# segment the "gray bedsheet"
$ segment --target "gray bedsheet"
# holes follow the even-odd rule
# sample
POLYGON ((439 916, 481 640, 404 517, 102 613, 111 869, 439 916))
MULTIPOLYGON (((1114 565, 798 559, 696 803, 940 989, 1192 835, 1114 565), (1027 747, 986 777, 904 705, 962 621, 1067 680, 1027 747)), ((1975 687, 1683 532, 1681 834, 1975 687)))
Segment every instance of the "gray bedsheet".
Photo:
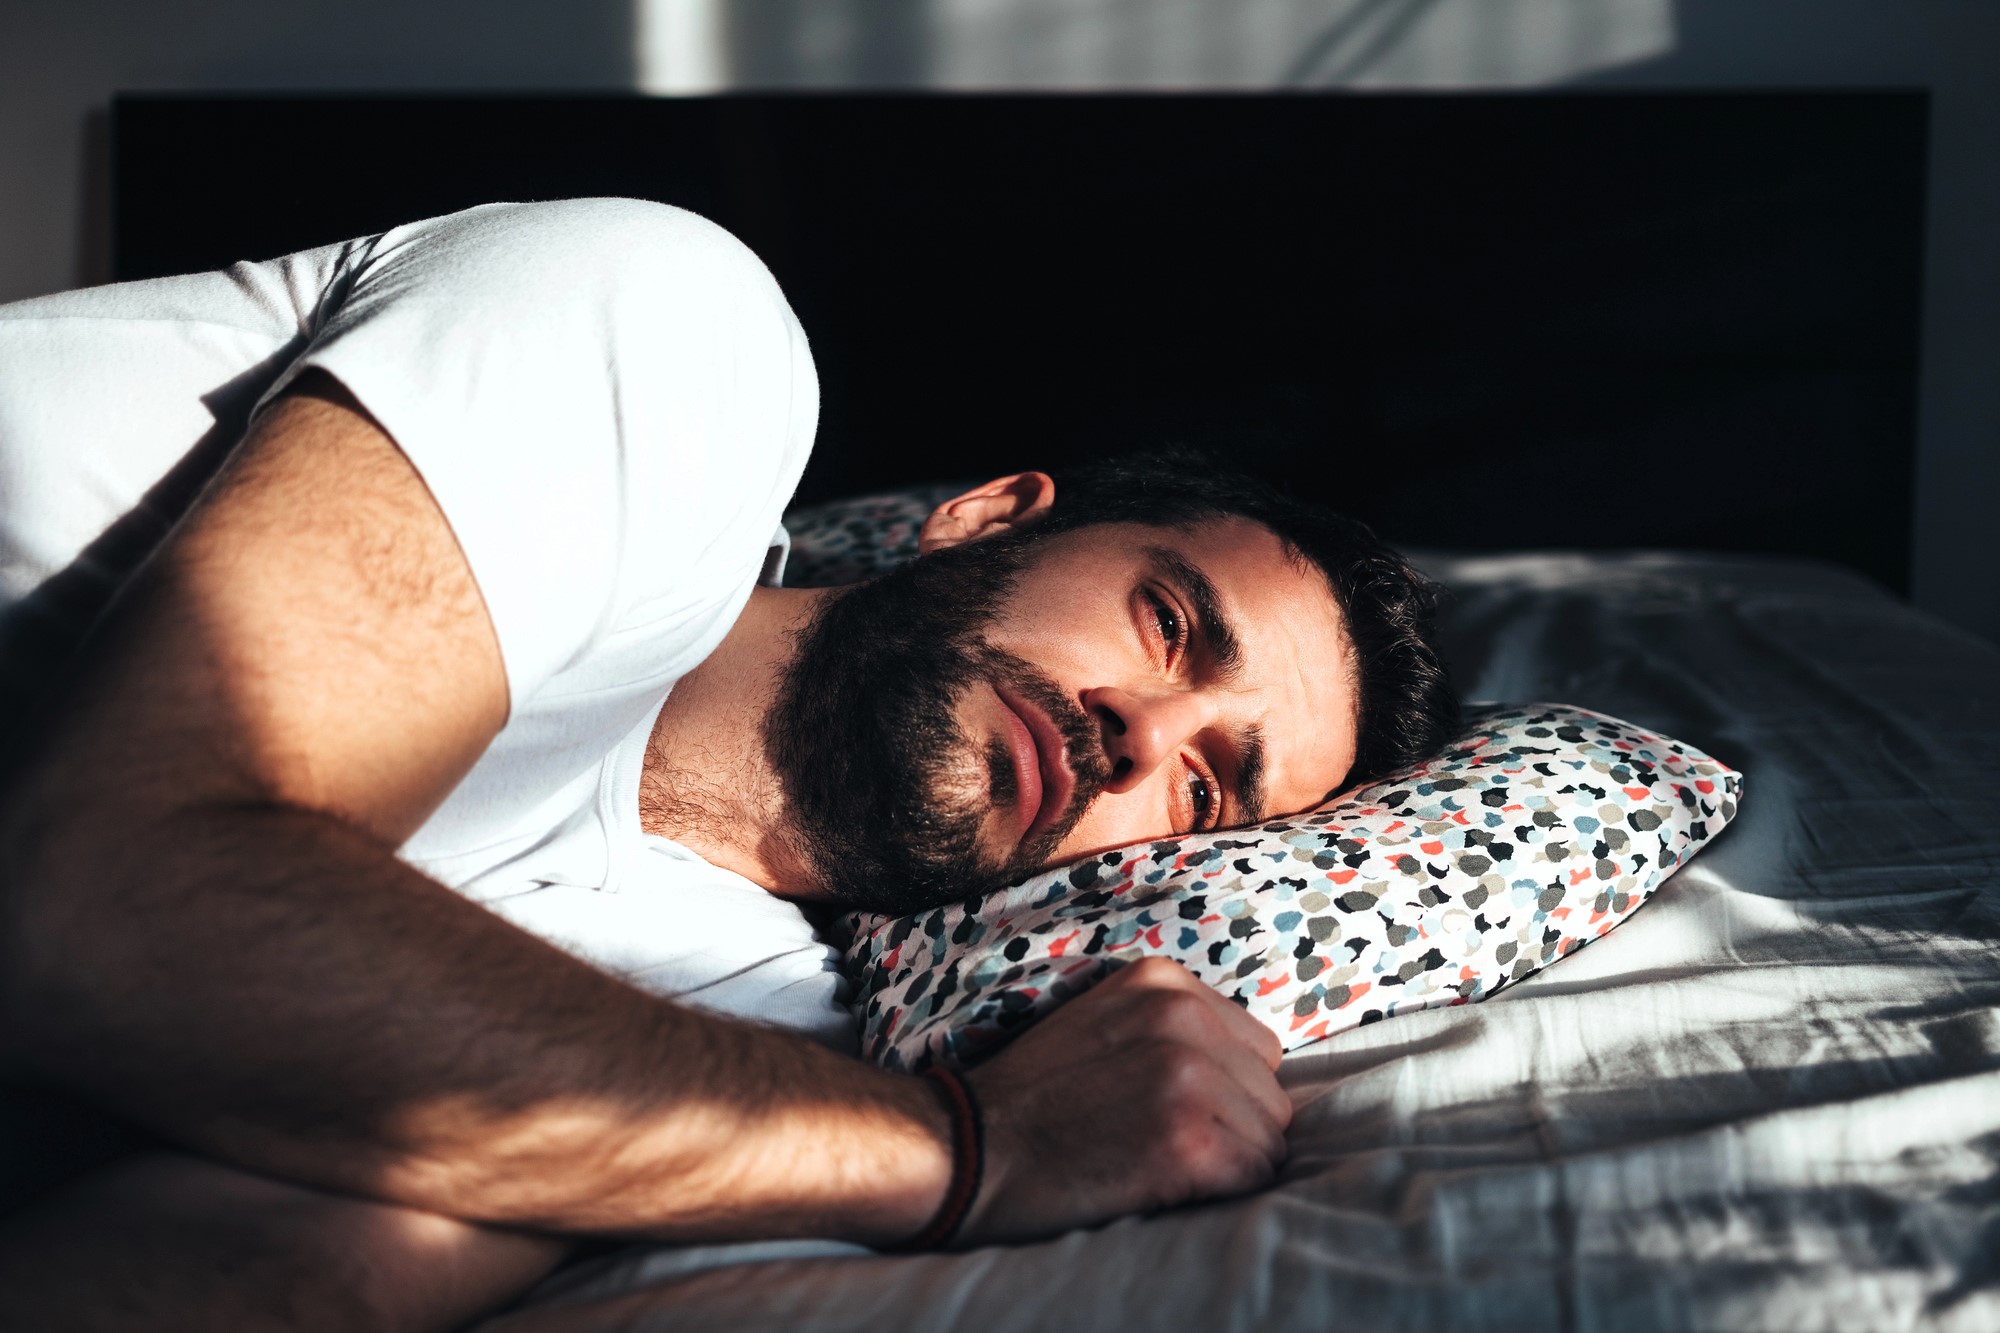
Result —
POLYGON ((2000 1329, 2000 651, 1915 613, 1861 580, 1823 566, 1755 559, 1637 554, 1431 560, 1456 595, 1448 641, 1472 697, 1574 701, 1682 737, 1740 768, 1749 781, 1740 819, 1621 929, 1490 1003, 1402 1016, 1295 1052, 1283 1070, 1298 1109, 1282 1183, 1262 1196, 1109 1225, 1037 1245, 895 1260, 828 1244, 627 1252, 557 1277, 528 1307, 490 1326, 513 1333, 616 1329, 1603 1329, 2000 1329))

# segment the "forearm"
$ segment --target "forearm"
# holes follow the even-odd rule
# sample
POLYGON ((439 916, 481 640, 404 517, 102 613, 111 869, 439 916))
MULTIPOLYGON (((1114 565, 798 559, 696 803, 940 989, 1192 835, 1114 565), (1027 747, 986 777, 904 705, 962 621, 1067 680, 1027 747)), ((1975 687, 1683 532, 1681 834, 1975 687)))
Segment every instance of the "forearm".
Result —
POLYGON ((524 1291, 562 1261, 575 1244, 524 1232, 480 1227, 431 1214, 315 1191, 177 1154, 149 1151, 107 1166, 0 1220, 0 1280, 10 1327, 62 1329, 69 1333, 140 1328, 258 1330, 369 1330, 373 1333, 413 1333, 458 1328, 524 1291))
POLYGON ((919 1229, 949 1178, 943 1114, 927 1089, 792 1037, 673 1007, 576 961, 404 866, 368 837, 327 816, 273 806, 172 809, 114 830, 108 815, 67 817, 45 836, 7 903, 4 1008, 9 1055, 32 1074, 93 1096, 201 1152, 288 1178, 465 1218, 563 1230, 706 1238, 806 1234, 889 1240, 919 1229))

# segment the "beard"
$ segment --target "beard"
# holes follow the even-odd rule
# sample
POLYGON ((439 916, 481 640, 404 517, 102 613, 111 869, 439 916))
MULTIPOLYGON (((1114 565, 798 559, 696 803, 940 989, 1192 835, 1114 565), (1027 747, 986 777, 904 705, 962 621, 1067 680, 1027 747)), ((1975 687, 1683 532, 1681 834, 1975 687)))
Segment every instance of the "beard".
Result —
POLYGON ((797 846, 828 900, 844 909, 895 915, 919 911, 1003 886, 1045 867, 1110 777, 1099 728, 1077 702, 1029 662, 991 646, 984 637, 1025 564, 1031 544, 1002 535, 933 553, 828 599, 805 626, 764 723, 764 745, 782 787, 797 846), (1012 754, 1004 739, 974 740, 957 722, 954 709, 972 690, 1001 685, 1043 711, 1062 734, 1076 783, 1069 806, 1047 827, 998 860, 982 852, 980 831, 993 809, 1012 810, 1019 793, 1012 754))

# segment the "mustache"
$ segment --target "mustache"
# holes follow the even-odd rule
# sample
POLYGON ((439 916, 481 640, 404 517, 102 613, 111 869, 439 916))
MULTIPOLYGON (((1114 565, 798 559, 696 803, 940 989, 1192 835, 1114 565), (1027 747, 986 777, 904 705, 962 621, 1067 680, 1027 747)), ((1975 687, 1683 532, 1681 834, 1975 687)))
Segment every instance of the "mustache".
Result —
MULTIPOLYGON (((1062 738, 1074 785, 1067 807, 1031 844, 1024 844, 1014 859, 1017 865, 1045 864, 1058 846, 1073 830, 1110 781, 1112 768, 1104 747, 1102 729, 1077 700, 1046 675, 1023 659, 982 643, 979 650, 981 673, 992 683, 1002 684, 1046 714, 1062 738)), ((1009 804, 1019 795, 1010 751, 997 737, 988 747, 987 760, 994 803, 1009 804)))

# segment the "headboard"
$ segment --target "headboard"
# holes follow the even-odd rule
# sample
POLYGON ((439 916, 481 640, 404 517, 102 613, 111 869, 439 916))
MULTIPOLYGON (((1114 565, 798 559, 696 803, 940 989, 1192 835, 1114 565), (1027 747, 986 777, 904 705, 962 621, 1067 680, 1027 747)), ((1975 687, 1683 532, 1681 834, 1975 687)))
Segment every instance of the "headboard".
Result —
POLYGON ((812 339, 824 389, 821 440, 800 494, 807 500, 910 480, 1001 473, 1167 438, 1206 444, 1366 518, 1394 541, 1466 549, 1663 546, 1787 552, 1839 560, 1901 591, 1908 583, 1926 104, 1922 93, 1418 95, 740 95, 716 97, 121 97, 114 108, 114 248, 119 277, 156 276, 327 243, 488 200, 622 194, 683 204, 733 229, 774 269, 812 339))

